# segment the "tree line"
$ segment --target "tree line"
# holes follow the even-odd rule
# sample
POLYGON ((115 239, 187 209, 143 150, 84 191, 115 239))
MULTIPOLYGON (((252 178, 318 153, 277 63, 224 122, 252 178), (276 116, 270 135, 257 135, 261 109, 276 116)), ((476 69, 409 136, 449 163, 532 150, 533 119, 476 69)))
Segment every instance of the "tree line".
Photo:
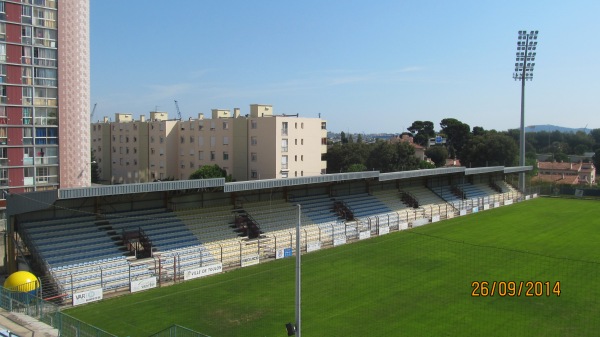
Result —
MULTIPOLYGON (((380 139, 373 143, 365 143, 359 134, 355 142, 352 135, 341 134, 341 141, 330 146, 327 155, 328 172, 332 173, 371 170, 386 172, 445 166, 447 159, 458 159, 462 166, 471 167, 500 166, 514 166, 519 164, 519 129, 511 129, 507 131, 486 130, 479 126, 473 127, 454 118, 441 119, 438 132, 433 121, 414 121, 401 135, 411 135, 415 143, 427 148, 425 154, 432 161, 434 166, 415 157, 415 149, 409 143, 403 142, 393 144, 380 139), (429 140, 438 136, 443 137, 445 143, 428 147, 429 140)), ((560 161, 568 161, 570 155, 582 155, 587 152, 595 152, 594 163, 598 168, 600 156, 600 129, 593 129, 589 134, 581 131, 575 133, 553 132, 530 132, 526 134, 526 165, 535 165, 537 154, 551 154, 551 160, 560 161)))

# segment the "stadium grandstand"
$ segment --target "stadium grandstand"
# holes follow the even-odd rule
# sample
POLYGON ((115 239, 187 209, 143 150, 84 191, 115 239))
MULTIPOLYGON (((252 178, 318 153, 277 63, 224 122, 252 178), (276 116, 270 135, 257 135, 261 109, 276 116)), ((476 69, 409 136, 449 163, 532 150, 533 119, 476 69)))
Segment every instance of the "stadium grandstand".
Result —
POLYGON ((521 167, 445 168, 385 173, 376 171, 333 174, 310 177, 248 181, 226 183, 224 179, 191 180, 64 189, 8 196, 8 224, 6 266, 9 272, 26 269, 34 272, 42 282, 42 297, 63 304, 79 304, 101 299, 114 293, 133 292, 221 272, 231 268, 243 267, 291 255, 295 244, 295 226, 301 222, 301 244, 303 253, 324 248, 505 205, 531 196, 516 190, 506 181, 515 174, 530 170, 530 166, 521 167))

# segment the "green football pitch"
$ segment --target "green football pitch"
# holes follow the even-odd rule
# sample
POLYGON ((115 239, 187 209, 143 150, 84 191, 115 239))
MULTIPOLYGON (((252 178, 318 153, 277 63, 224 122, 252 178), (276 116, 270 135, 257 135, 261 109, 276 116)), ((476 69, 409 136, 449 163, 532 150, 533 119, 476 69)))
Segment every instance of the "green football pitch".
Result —
MULTIPOLYGON (((600 246, 600 204, 596 201, 539 198, 534 200, 499 208, 308 254, 302 256, 302 335, 307 336, 589 336, 600 334, 600 246)), ((213 336, 286 336, 285 323, 294 321, 295 258, 288 258, 143 292, 114 298, 70 309, 66 313, 118 336, 146 336, 176 324, 213 336)))

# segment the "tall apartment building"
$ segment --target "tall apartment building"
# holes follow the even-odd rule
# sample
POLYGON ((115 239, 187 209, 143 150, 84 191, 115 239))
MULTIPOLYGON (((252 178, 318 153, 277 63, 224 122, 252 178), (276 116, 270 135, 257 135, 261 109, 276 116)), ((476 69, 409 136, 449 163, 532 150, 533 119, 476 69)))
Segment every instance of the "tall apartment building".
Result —
POLYGON ((274 115, 272 106, 253 104, 250 108, 250 114, 242 116, 236 107, 232 115, 229 110, 213 109, 211 118, 207 120, 202 113, 196 118, 185 121, 169 120, 166 113, 152 112, 148 122, 143 117, 136 121, 132 120, 130 114, 116 114, 114 122, 105 121, 92 124, 92 147, 99 166, 101 179, 106 183, 130 183, 169 179, 188 179, 191 174, 202 166, 215 164, 224 169, 237 180, 268 179, 318 175, 326 172, 326 161, 322 158, 326 151, 326 122, 319 118, 302 118, 298 116, 274 115), (143 135, 146 129, 147 137, 143 135))
POLYGON ((9 0, 0 2, 0 190, 16 193, 65 187, 82 187, 90 185, 89 91, 89 0, 9 0))

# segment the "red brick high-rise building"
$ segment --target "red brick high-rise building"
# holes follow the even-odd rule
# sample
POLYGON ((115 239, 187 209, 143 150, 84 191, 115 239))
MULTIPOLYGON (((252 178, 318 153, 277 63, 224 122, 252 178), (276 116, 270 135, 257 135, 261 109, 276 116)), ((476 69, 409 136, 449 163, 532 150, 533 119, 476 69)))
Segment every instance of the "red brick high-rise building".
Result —
MULTIPOLYGON (((2 193, 0 199, 4 199, 4 192, 19 193, 69 187, 84 187, 90 185, 90 91, 89 0, 0 0, 0 189, 2 193)), ((4 206, 4 200, 0 200, 0 207, 4 206)))

